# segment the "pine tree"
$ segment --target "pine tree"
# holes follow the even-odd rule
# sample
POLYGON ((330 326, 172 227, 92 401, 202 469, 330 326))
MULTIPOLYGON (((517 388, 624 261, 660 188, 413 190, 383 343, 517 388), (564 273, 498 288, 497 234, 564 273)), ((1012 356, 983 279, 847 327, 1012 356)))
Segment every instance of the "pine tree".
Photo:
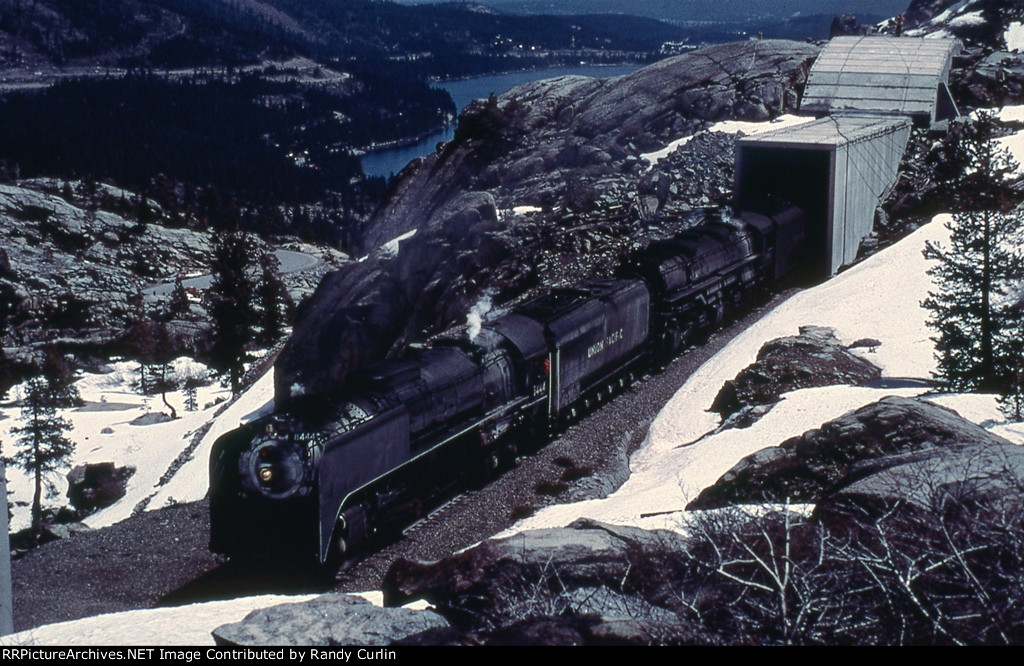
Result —
POLYGON ((152 395, 157 391, 155 384, 156 365, 155 358, 158 346, 156 324, 152 319, 143 316, 132 324, 128 331, 125 341, 129 349, 130 354, 139 362, 139 379, 132 383, 132 389, 145 396, 152 395))
POLYGON ((68 465, 68 460, 75 447, 74 443, 64 435, 72 427, 70 423, 56 414, 54 395, 60 390, 48 381, 45 376, 37 376, 29 380, 21 415, 26 425, 12 428, 12 432, 17 433, 20 448, 10 460, 34 477, 34 492, 31 510, 33 538, 38 539, 42 531, 42 501, 44 493, 49 497, 56 496, 57 488, 47 475, 68 465))
POLYGON ((276 342, 283 335, 288 305, 288 292, 278 273, 279 261, 272 252, 266 252, 261 256, 260 261, 262 270, 258 287, 258 295, 260 306, 260 320, 259 341, 265 345, 270 345, 276 342))
POLYGON ((163 403, 170 411, 170 415, 173 420, 178 418, 175 407, 169 403, 166 392, 178 390, 179 382, 173 371, 171 364, 174 359, 176 346, 172 340, 166 321, 157 318, 154 322, 155 339, 156 345, 151 359, 153 363, 150 372, 154 392, 159 392, 163 403))
POLYGON ((958 211, 946 225, 950 232, 949 247, 929 242, 924 251, 925 257, 936 262, 928 271, 939 287, 921 304, 931 312, 929 323, 936 332, 937 379, 943 387, 957 391, 981 390, 1006 394, 1010 389, 1012 369, 1017 363, 1014 340, 1020 329, 1020 314, 1013 297, 1024 275, 1020 245, 1023 225, 1021 216, 1006 213, 1013 200, 1007 177, 1017 166, 1008 153, 993 141, 995 122, 991 116, 982 114, 971 124, 958 128, 959 136, 954 149, 954 158, 961 167, 955 182, 958 211))
POLYGON ((48 392, 47 399, 50 405, 56 408, 66 408, 82 406, 84 403, 77 388, 74 384, 75 377, 73 368, 59 353, 55 348, 49 346, 46 350, 41 370, 42 376, 46 383, 48 392))
POLYGON ((188 297, 188 293, 183 284, 181 276, 175 278, 175 284, 173 288, 167 308, 167 317, 171 319, 179 318, 188 313, 190 309, 190 305, 188 297))
POLYGON ((257 255, 254 243, 241 231, 224 232, 217 241, 211 271, 213 281, 208 293, 208 310, 213 322, 213 339, 210 354, 212 366, 227 377, 234 395, 240 391, 244 365, 248 358, 245 347, 253 340, 257 321, 257 313, 254 305, 256 288, 253 276, 257 255))
POLYGON ((1024 292, 1015 307, 1016 313, 1016 331, 1011 329, 1008 336, 1007 352, 1009 360, 1007 382, 1000 399, 1000 408, 1009 419, 1016 421, 1024 421, 1024 292))
POLYGON ((183 391, 185 399, 185 409, 188 411, 196 411, 198 408, 198 389, 202 384, 200 379, 193 377, 187 377, 184 382, 183 391))

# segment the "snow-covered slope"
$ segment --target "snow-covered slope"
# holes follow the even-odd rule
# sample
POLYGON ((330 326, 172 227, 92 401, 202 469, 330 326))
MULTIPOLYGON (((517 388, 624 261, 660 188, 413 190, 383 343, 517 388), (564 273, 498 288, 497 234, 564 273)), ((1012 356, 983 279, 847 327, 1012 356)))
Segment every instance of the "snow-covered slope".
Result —
MULTIPOLYGON (((108 526, 129 517, 138 508, 153 509, 179 502, 195 501, 204 497, 208 487, 207 463, 212 442, 222 433, 271 409, 273 405, 272 372, 261 378, 244 394, 229 405, 230 391, 214 383, 198 390, 197 402, 201 409, 186 412, 181 393, 170 393, 168 399, 175 407, 180 418, 168 422, 137 425, 130 422, 142 416, 167 410, 159 396, 140 396, 129 387, 137 380, 138 363, 113 363, 105 374, 84 375, 75 383, 87 405, 80 408, 62 411, 61 415, 73 424, 68 436, 77 445, 70 466, 90 463, 113 462, 118 466, 132 466, 136 471, 128 481, 125 497, 113 505, 86 518, 84 523, 91 528, 108 526)), ((31 478, 21 470, 9 466, 6 471, 12 511, 11 530, 16 531, 28 526, 33 487, 31 478)), ((17 434, 12 430, 23 425, 20 409, 12 404, 21 397, 24 387, 16 387, 7 395, 10 402, 0 410, 0 438, 8 455, 17 447, 17 434)), ((49 499, 43 506, 59 507, 67 502, 63 494, 68 487, 61 474, 51 474, 50 479, 58 489, 59 495, 49 499)), ((183 358, 176 362, 179 373, 200 375, 206 372, 201 365, 183 358)))
POLYGON ((0 646, 89 646, 112 645, 135 646, 194 646, 214 644, 210 631, 222 624, 241 621, 250 611, 285 603, 295 603, 314 598, 318 595, 264 595, 180 607, 160 608, 104 615, 48 625, 0 638, 0 646))
MULTIPOLYGON (((876 351, 863 351, 866 358, 883 369, 883 376, 928 379, 934 366, 933 347, 921 302, 931 286, 922 252, 926 240, 941 241, 949 235, 943 224, 948 216, 940 216, 904 240, 816 288, 799 293, 738 337, 688 379, 651 426, 645 446, 632 457, 630 478, 618 491, 605 499, 549 507, 516 525, 512 531, 564 525, 581 516, 650 528, 680 526, 683 506, 742 458, 762 448, 779 443, 845 413, 889 395, 915 395, 922 389, 882 389, 835 387, 802 390, 785 395, 782 402, 752 427, 715 432, 719 416, 707 411, 720 386, 753 361, 759 348, 768 340, 797 333, 802 324, 832 326, 845 344, 866 336, 882 341, 876 351)), ((1004 423, 992 396, 949 396, 938 401, 955 409, 964 404, 967 418, 992 425, 1004 423)), ((1024 444, 1024 424, 995 425, 996 433, 1024 444)))

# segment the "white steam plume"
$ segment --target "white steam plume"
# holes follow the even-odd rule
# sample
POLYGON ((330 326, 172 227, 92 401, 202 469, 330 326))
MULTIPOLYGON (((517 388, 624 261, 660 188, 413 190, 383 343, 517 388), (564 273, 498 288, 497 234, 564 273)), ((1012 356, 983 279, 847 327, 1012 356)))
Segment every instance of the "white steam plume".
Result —
POLYGON ((478 301, 471 307, 467 317, 467 333, 470 340, 474 340, 480 331, 485 317, 492 309, 492 296, 490 291, 485 291, 478 301))

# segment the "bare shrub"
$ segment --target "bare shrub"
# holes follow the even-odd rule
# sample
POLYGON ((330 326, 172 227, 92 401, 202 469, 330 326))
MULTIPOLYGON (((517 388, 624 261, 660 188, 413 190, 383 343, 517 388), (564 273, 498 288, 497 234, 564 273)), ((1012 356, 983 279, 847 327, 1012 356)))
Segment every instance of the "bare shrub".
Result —
POLYGON ((729 642, 771 644, 1018 644, 1024 641, 1024 522, 1020 506, 951 502, 926 508, 900 501, 870 510, 862 505, 850 505, 846 521, 815 522, 782 509, 754 518, 735 510, 703 513, 691 522, 692 545, 688 553, 693 569, 682 594, 683 605, 700 621, 729 642))

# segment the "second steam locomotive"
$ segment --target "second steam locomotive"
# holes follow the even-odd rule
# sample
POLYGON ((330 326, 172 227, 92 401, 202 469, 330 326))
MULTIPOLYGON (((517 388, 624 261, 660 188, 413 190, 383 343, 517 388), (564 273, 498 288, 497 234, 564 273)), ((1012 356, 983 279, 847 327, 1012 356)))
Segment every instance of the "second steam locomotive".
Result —
POLYGON ((210 465, 211 550, 232 555, 268 553, 314 556, 322 563, 340 562, 382 527, 401 524, 418 515, 430 501, 471 471, 487 474, 513 461, 520 443, 541 439, 594 403, 624 386, 632 375, 668 358, 720 325, 738 307, 771 289, 774 282, 793 269, 804 246, 804 213, 796 207, 776 206, 765 213, 745 212, 733 220, 707 223, 669 240, 654 242, 632 259, 617 278, 595 278, 532 300, 482 326, 478 334, 446 338, 397 360, 375 363, 353 373, 336 395, 300 397, 286 409, 225 434, 214 444, 210 465))

